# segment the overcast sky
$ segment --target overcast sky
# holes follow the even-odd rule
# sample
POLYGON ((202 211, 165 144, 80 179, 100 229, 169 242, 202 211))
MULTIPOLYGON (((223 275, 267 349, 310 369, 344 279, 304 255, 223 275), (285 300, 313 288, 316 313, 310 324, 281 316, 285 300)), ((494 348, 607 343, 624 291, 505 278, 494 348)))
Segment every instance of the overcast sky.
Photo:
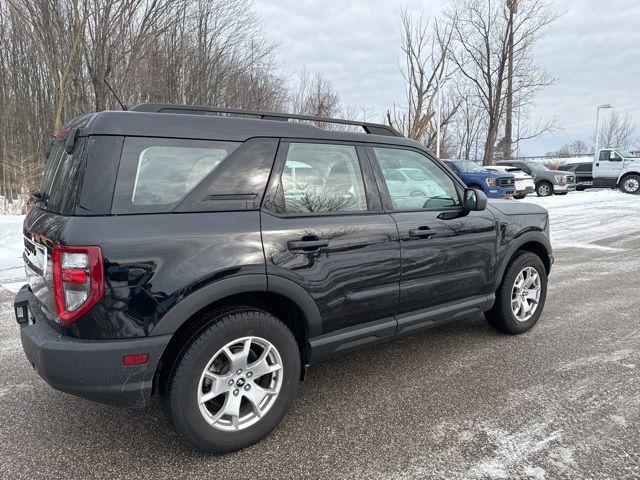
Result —
MULTIPOLYGON (((292 75, 304 67, 313 72, 320 72, 333 82, 343 105, 363 106, 374 112, 383 112, 393 104, 403 102, 402 78, 399 73, 400 51, 400 10, 406 6, 412 14, 424 11, 426 17, 435 18, 449 2, 445 0, 276 0, 255 0, 256 10, 270 36, 281 42, 278 58, 287 74, 292 75)), ((557 85, 546 88, 538 94, 531 117, 548 119, 557 116, 561 121, 565 131, 524 143, 521 147, 521 154, 532 155, 544 154, 576 139, 593 142, 596 106, 605 103, 612 103, 620 113, 629 113, 640 128, 640 0, 553 0, 553 6, 558 13, 567 12, 549 28, 537 49, 538 64, 559 79, 557 85)))

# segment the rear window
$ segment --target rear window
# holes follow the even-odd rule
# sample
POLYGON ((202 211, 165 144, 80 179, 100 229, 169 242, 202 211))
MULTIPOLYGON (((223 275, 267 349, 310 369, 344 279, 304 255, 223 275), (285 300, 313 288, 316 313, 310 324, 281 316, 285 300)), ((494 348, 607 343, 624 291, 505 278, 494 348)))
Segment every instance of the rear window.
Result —
POLYGON ((86 139, 80 137, 76 142, 73 154, 68 154, 64 149, 64 140, 53 142, 45 167, 40 192, 44 201, 40 203, 41 208, 47 211, 55 213, 69 215, 74 213, 77 198, 80 191, 82 164, 86 147, 86 139))
POLYGON ((169 212, 204 179, 217 169, 223 162, 240 144, 236 142, 220 142, 188 140, 139 138, 126 138, 118 172, 112 213, 140 213, 169 212))

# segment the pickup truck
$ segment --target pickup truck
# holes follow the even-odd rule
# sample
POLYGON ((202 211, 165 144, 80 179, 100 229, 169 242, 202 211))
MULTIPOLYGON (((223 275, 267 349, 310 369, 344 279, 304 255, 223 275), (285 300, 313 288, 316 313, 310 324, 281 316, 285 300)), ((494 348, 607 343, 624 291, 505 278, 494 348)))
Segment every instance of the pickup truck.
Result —
POLYGON ((634 156, 630 153, 624 150, 616 148, 604 148, 595 153, 593 164, 593 187, 605 187, 618 188, 623 192, 631 194, 640 194, 640 158, 634 156))

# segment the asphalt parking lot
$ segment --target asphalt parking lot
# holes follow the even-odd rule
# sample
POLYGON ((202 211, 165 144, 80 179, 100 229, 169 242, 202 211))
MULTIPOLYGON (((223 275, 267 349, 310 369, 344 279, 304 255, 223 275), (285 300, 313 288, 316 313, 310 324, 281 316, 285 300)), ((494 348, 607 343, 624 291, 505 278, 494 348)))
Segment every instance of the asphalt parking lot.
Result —
MULTIPOLYGON (((393 478, 438 478, 625 479, 640 478, 640 247, 640 227, 616 230, 615 224, 607 226, 610 234, 591 239, 587 245, 571 242, 569 232, 560 233, 545 312, 537 327, 522 336, 508 337, 490 329, 481 317, 475 317, 312 366, 285 421, 265 441, 235 454, 218 457, 193 453, 170 428, 157 403, 147 410, 122 410, 89 402, 52 390, 33 371, 22 354, 18 327, 12 316, 10 291, 0 289, 0 478, 393 478)), ((552 217, 552 233, 563 217, 560 209, 552 217)), ((618 214, 640 216, 640 208, 618 214)), ((576 229, 575 239, 585 237, 576 229)))

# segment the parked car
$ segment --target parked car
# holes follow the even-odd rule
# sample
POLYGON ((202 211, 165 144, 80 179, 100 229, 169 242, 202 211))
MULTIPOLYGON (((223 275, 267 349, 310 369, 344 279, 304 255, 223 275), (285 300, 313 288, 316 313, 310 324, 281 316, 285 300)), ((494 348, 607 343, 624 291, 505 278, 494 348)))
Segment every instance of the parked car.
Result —
POLYGON ((512 174, 500 172, 492 172, 469 160, 445 160, 445 164, 451 168, 469 188, 474 188, 482 190, 488 198, 507 198, 512 197, 515 193, 515 179, 512 174))
POLYGON ((515 192, 512 198, 520 199, 525 198, 529 193, 533 193, 535 190, 535 185, 532 177, 516 167, 494 165, 484 167, 488 170, 492 171, 508 173, 514 176, 515 186, 515 192))
POLYGON ((589 162, 581 162, 579 163, 572 163, 563 165, 559 167, 559 170, 573 173, 575 176, 576 186, 576 190, 582 191, 593 186, 593 177, 592 172, 593 164, 589 162))
POLYGON ((484 192, 468 188, 419 142, 404 138, 389 126, 314 117, 218 108, 147 104, 122 112, 108 111, 81 116, 56 133, 47 160, 43 183, 24 222, 24 259, 29 282, 16 295, 14 306, 24 352, 38 374, 56 389, 99 402, 122 406, 144 407, 157 394, 175 429, 195 450, 222 453, 244 448, 266 436, 285 416, 308 365, 357 348, 409 334, 483 311, 491 326, 513 335, 532 329, 543 312, 553 255, 549 239, 549 215, 543 207, 506 200, 488 205, 484 192), (391 187, 383 171, 400 171, 426 185, 423 196, 391 187), (290 118, 357 125, 367 133, 323 130, 307 123, 285 121, 290 118))
POLYGON ((423 171, 417 168, 384 168, 382 172, 391 194, 413 201, 414 197, 436 197, 439 190, 437 184, 430 179, 423 171))
POLYGON ((511 166, 519 168, 529 175, 533 177, 535 184, 535 190, 538 196, 543 197, 555 194, 560 195, 564 195, 576 189, 575 178, 573 174, 556 170, 551 170, 539 163, 534 161, 510 160, 512 161, 503 161, 497 162, 497 165, 504 166, 511 166))
POLYGON ((633 194, 640 194, 640 158, 633 156, 630 152, 620 149, 608 148, 598 150, 593 161, 593 185, 597 187, 603 187, 618 188, 623 192, 633 194))

